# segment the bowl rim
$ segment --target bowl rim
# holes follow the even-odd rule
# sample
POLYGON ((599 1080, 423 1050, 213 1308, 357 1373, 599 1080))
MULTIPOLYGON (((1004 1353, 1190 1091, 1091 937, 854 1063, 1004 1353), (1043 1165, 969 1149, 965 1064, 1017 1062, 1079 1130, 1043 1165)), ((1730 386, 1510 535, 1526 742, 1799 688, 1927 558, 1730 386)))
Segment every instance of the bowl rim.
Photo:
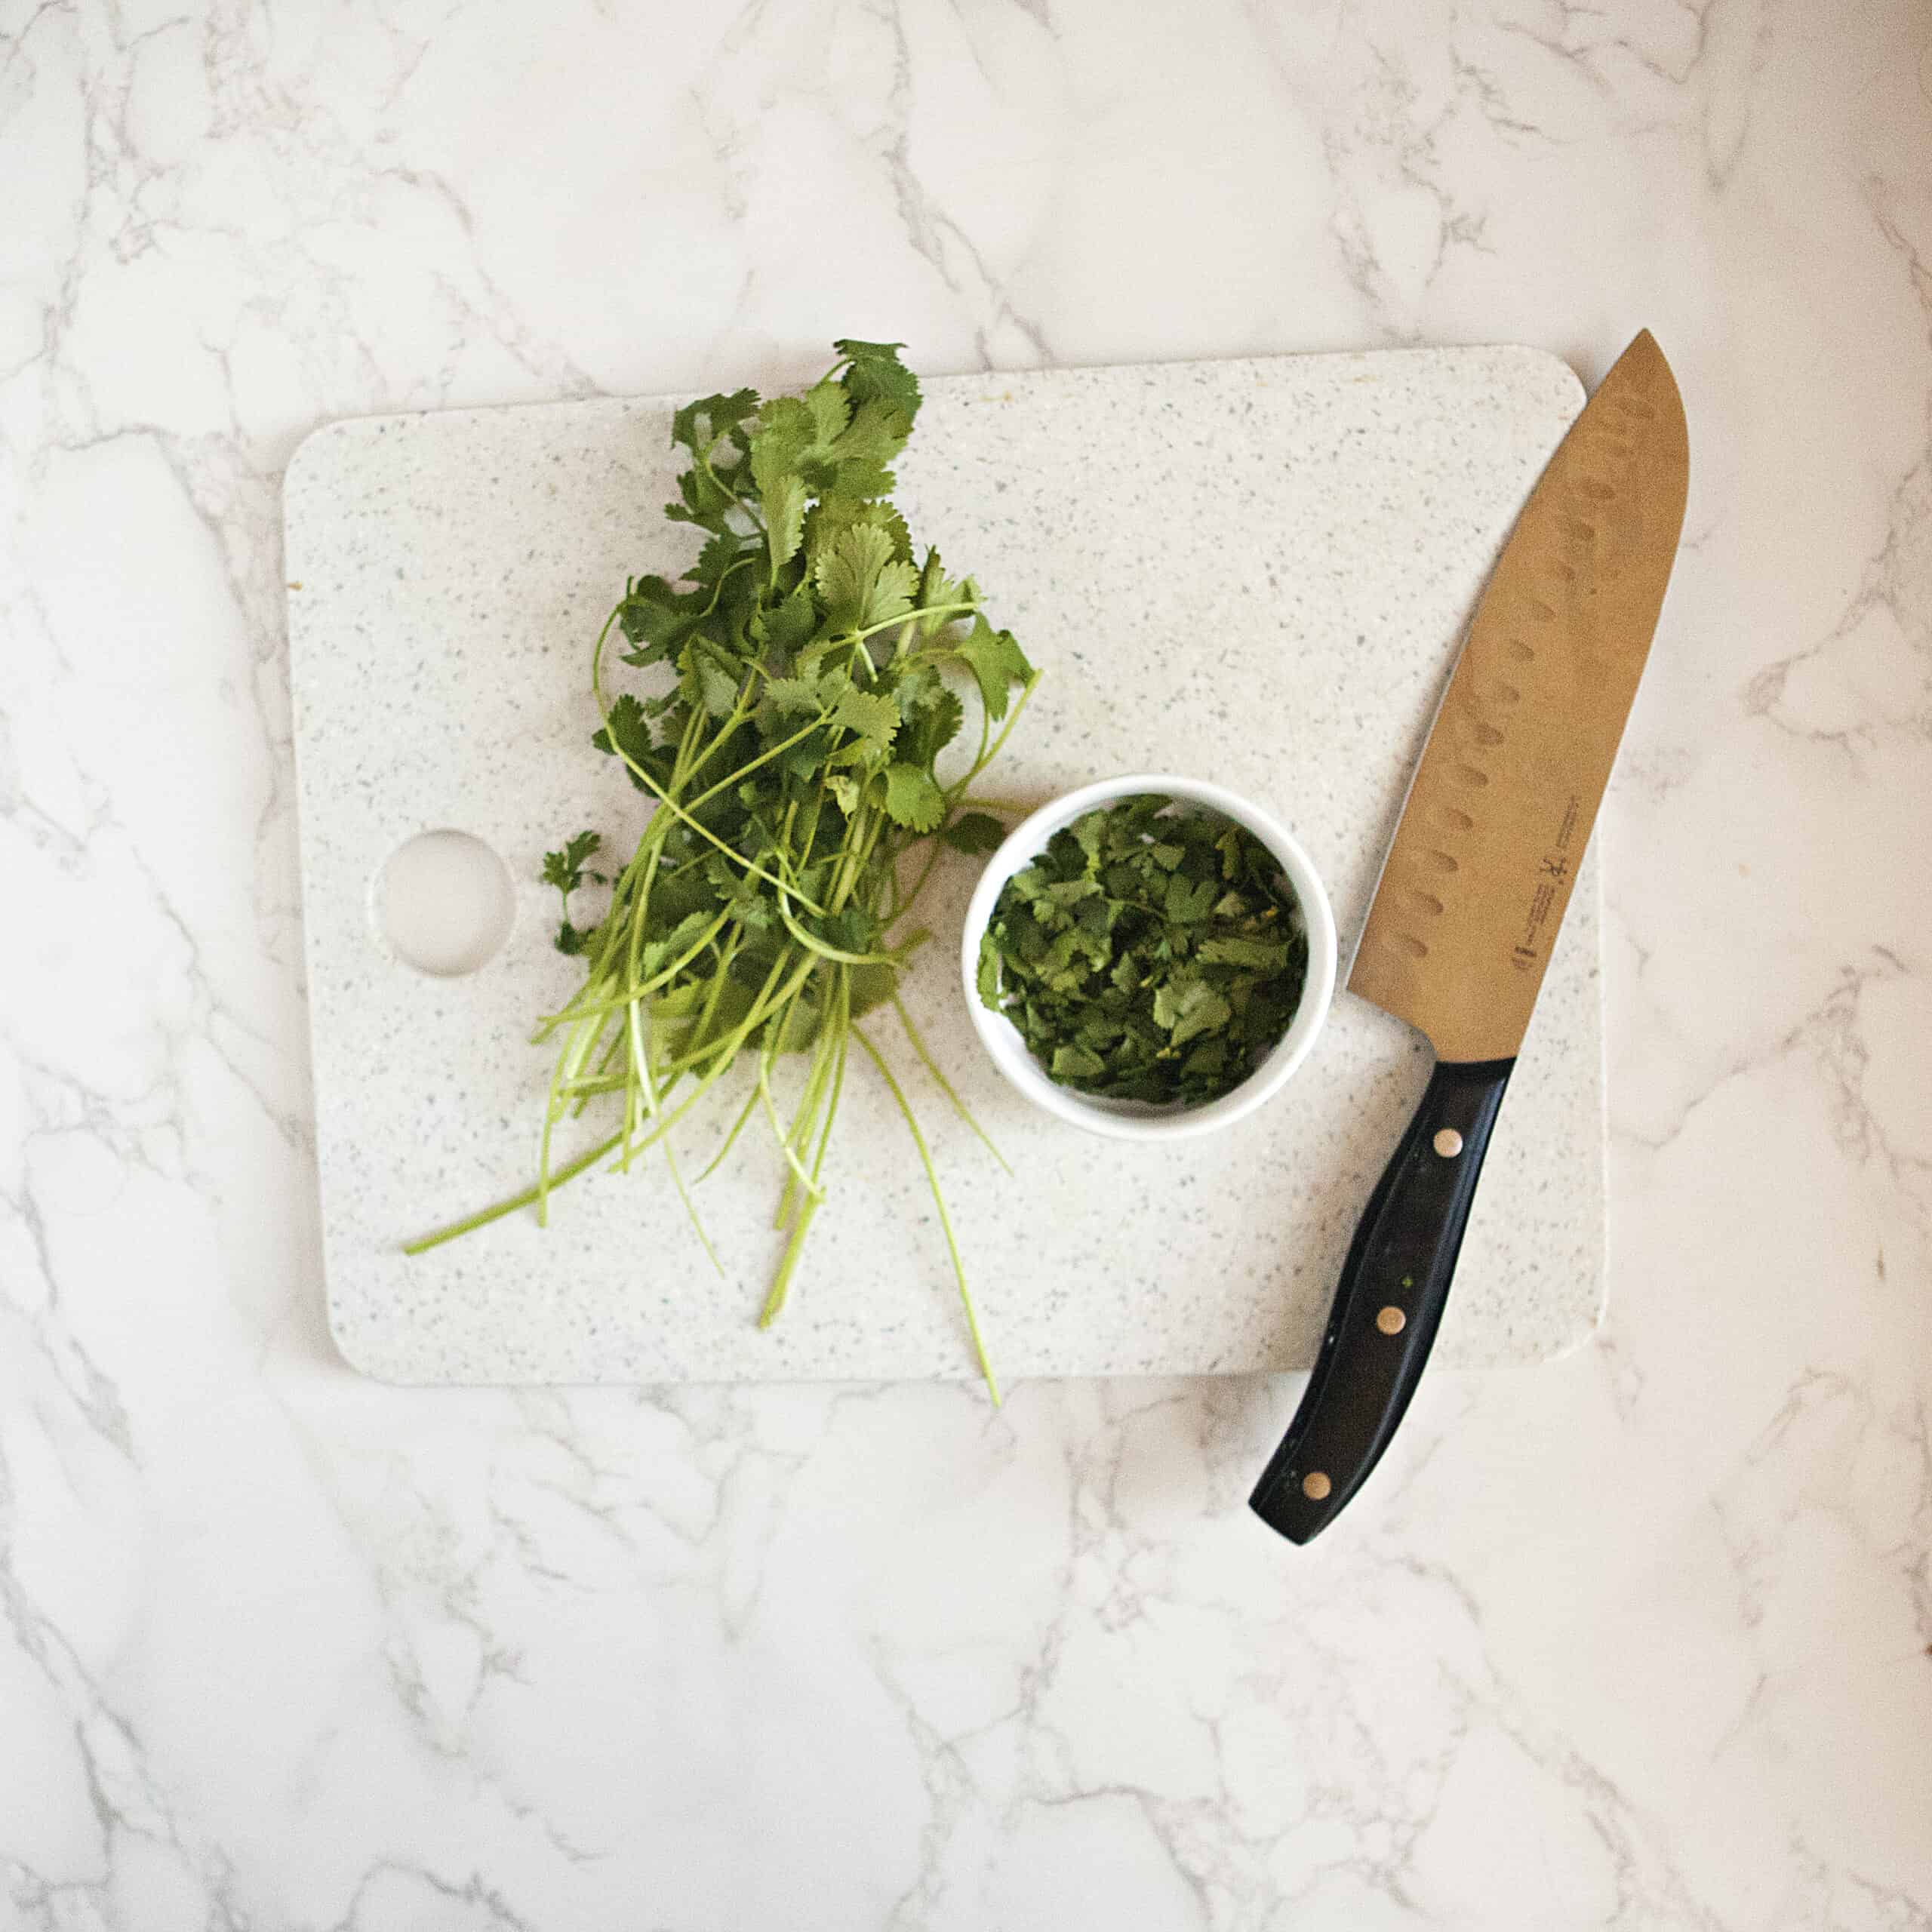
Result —
POLYGON ((1218 783, 1175 774, 1140 773, 1094 781, 1048 800, 1016 826, 991 855, 968 904, 961 946, 961 986, 973 1029, 989 1056, 1012 1085, 1043 1110, 1086 1131, 1109 1138, 1143 1141, 1186 1138, 1226 1128, 1250 1115, 1275 1095, 1306 1059, 1331 1008, 1337 972, 1337 946, 1332 908, 1318 873, 1303 847, 1270 813, 1218 783), (1126 797, 1152 792, 1214 811, 1254 832, 1280 863, 1303 912, 1309 956, 1300 1000, 1289 1027, 1270 1053, 1239 1085, 1214 1101, 1191 1106, 1110 1101, 1083 1096, 1054 1081, 1038 1065, 1013 1023, 981 1004, 977 988, 979 943, 1003 886, 1044 848, 1054 833, 1086 812, 1126 797))

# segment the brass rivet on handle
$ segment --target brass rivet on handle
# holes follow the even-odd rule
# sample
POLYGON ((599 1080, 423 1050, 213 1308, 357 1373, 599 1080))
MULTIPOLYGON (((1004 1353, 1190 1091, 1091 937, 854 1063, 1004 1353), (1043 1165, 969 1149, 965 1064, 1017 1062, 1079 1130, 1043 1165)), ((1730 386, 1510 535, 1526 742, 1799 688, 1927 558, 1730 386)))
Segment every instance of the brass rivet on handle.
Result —
POLYGON ((1400 1333, 1406 1324, 1406 1317, 1403 1310, 1392 1305, 1383 1306, 1375 1318, 1376 1325, 1382 1334, 1390 1337, 1400 1333))
POLYGON ((1444 1158, 1453 1158, 1461 1152, 1464 1141, 1460 1132, 1452 1128, 1444 1128, 1436 1133, 1433 1138, 1432 1146, 1436 1153, 1444 1158))
POLYGON ((1326 1499, 1331 1493, 1332 1486, 1328 1475, 1319 1471, 1310 1472, 1303 1478, 1301 1486, 1304 1495, 1312 1500, 1320 1501, 1326 1499))

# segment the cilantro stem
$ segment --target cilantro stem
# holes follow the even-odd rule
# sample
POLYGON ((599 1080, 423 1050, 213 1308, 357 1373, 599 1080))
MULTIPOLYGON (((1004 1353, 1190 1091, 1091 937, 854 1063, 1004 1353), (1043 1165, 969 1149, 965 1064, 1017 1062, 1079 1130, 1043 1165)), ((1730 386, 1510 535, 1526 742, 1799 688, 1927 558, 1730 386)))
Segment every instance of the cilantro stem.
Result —
POLYGON ((821 958, 844 965, 898 965, 901 961, 897 955, 889 952, 858 953, 838 948, 815 937, 798 922, 781 897, 778 906, 780 918, 795 940, 804 949, 821 958))
MULTIPOLYGON (((669 983, 705 952, 733 916, 728 910, 718 915, 697 940, 670 966, 663 968, 641 982, 629 984, 607 998, 593 1003, 580 1002, 564 1010, 562 1014, 546 1020, 543 1025, 547 1031, 563 1020, 608 1014, 631 1005, 669 983)), ((634 936, 642 933, 641 921, 632 927, 634 936)))
MULTIPOLYGON (((973 612, 980 608, 977 602, 961 602, 947 605, 912 608, 896 616, 841 635, 841 641, 860 641, 877 633, 924 618, 973 612)), ((911 654, 912 657, 949 654, 943 647, 929 647, 911 654)))
POLYGON ((822 1195, 808 1194, 799 1204, 780 1262, 774 1273, 757 1322, 761 1329, 769 1327, 783 1309, 806 1235, 821 1203, 822 1195))
POLYGON ((891 1002, 918 1059, 964 1122, 978 1138, 1002 1170, 1011 1176, 1014 1171, 937 1063, 897 990, 894 992, 891 1002))
POLYGON ((649 1069, 648 1045, 643 1036, 642 1008, 640 1000, 632 998, 625 1008, 624 1032, 631 1048, 626 1063, 625 1131, 621 1166, 628 1170, 632 1152, 632 1137, 635 1131, 640 1089, 647 1095, 649 1110, 654 1120, 657 1111, 654 1090, 649 1069))
POLYGON ((775 744, 719 780, 688 803, 688 809, 694 811, 725 789, 738 783, 751 773, 776 758, 818 731, 829 715, 829 712, 822 709, 810 723, 791 736, 775 744))
POLYGON ((715 1251, 682 1177, 673 1146, 668 1140, 664 1146, 665 1158, 672 1181, 693 1229, 714 1270, 720 1279, 726 1278, 726 1272, 715 1251))
POLYGON ((700 1185, 725 1158, 744 1126, 758 1108, 759 1096, 755 1084, 717 1152, 697 1178, 700 1185))
POLYGON ((706 998, 694 1023, 693 1037, 702 1041, 714 1019, 734 962, 743 943, 743 928, 741 921, 726 943, 706 993, 706 998))
MULTIPOLYGON (((818 1103, 826 1075, 832 1036, 823 1015, 817 1030, 807 1080, 785 1143, 789 1155, 801 1156, 809 1147, 818 1103)), ((802 1182, 807 1192, 816 1191, 816 1178, 807 1179, 802 1165, 795 1164, 795 1171, 789 1174, 772 1219, 774 1229, 783 1226, 802 1182)))
MULTIPOLYGON (((721 1057, 721 1069, 791 992, 803 983, 814 969, 809 957, 797 967, 791 978, 774 992, 761 992, 749 1014, 727 1033, 694 1049, 689 1049, 666 1063, 665 1071, 694 1068, 709 1060, 721 1057)), ((789 949, 776 960, 764 986, 768 989, 792 957, 792 949, 789 949)))
POLYGON ((912 907, 925 889, 944 850, 942 842, 935 836, 912 889, 900 900, 897 901, 890 917, 885 921, 885 930, 888 932, 912 907))
MULTIPOLYGON (((705 475, 720 494, 731 501, 749 509, 748 500, 737 491, 725 485, 717 475, 710 460, 712 453, 726 434, 721 431, 712 438, 702 451, 696 452, 697 461, 705 475)), ((757 526, 762 531, 761 524, 757 526)))
POLYGON ((1004 817, 1020 817, 1028 815, 1034 808, 1033 802, 970 795, 958 798, 954 802, 955 811, 978 811, 1004 817))
POLYGON ((552 1131, 561 1112, 559 1097, 568 1081, 580 1074, 602 1029, 601 1020, 586 1037, 586 1021, 578 1021, 557 1062, 550 1082, 540 1140, 536 1200, 539 1226, 547 1225, 548 1197, 550 1188, 550 1152, 552 1131))
MULTIPOLYGON (((611 744, 625 765, 677 819, 751 876, 783 889, 786 883, 734 848, 696 819, 617 740, 611 721, 611 707, 605 697, 595 657, 592 670, 592 694, 611 744)), ((815 914, 823 915, 823 909, 801 894, 794 894, 800 903, 815 914)))
POLYGON ((1012 704, 1001 729, 989 749, 984 750, 958 784, 961 789, 996 758, 1038 685, 1041 674, 1035 671, 1025 681, 1018 698, 1012 704))
MULTIPOLYGON (((487 1225, 521 1208, 537 1204, 542 1190, 540 1183, 534 1183, 516 1194, 402 1244, 402 1252, 409 1255, 420 1254, 457 1237, 487 1225)), ((550 1177, 550 1186, 560 1186, 592 1166, 620 1144, 621 1132, 614 1133, 558 1169, 550 1177)))
POLYGON ((786 1164, 808 1196, 815 1198, 819 1191, 812 1185, 808 1173, 798 1158, 779 1119, 771 1091, 769 1057, 761 1055, 756 1075, 757 1091, 761 1106, 786 1164))
MULTIPOLYGON (((674 1146, 667 1140, 663 1148, 666 1164, 688 1219, 713 1269, 721 1280, 725 1272, 684 1180, 674 1146)), ((633 1048, 632 1066, 638 1076, 651 1118, 655 1121, 660 1110, 660 1097, 651 1064, 648 1043, 641 1035, 638 1004, 634 1001, 630 1010, 629 1035, 633 1048)), ((628 1108, 623 1161, 627 1164, 631 1150, 629 1140, 635 1117, 628 1108)))
POLYGON ((783 1309, 808 1231, 824 1196, 820 1179, 842 1091, 851 1026, 850 974, 842 969, 835 975, 836 1044, 829 1095, 826 1104, 811 1175, 815 1191, 800 1201, 784 1253, 774 1273, 759 1320, 760 1327, 768 1327, 783 1309))
POLYGON ((995 1407, 1001 1404, 1001 1396, 986 1349, 943 1194, 924 1137, 901 1087, 885 1060, 862 1026, 854 1023, 851 1030, 883 1076, 914 1142, 935 1204, 953 1268, 967 1323, 980 1371, 995 1407))

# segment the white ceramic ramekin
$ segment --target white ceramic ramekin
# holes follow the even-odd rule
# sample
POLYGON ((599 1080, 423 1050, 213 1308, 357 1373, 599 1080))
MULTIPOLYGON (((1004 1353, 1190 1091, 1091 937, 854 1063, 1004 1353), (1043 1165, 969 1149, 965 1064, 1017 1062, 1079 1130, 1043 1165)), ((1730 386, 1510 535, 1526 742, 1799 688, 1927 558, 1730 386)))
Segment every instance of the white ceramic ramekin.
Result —
POLYGON ((1018 1090, 1044 1110, 1087 1131, 1116 1138, 1146 1140, 1180 1138, 1225 1127, 1251 1114, 1279 1091, 1310 1051, 1331 1004, 1337 972, 1337 939, 1332 912, 1319 876, 1300 844, 1268 814, 1218 785, 1171 774, 1134 774, 1092 783, 1057 798, 1025 820, 993 853, 968 905, 962 939, 961 965, 966 1002, 974 1028, 995 1064, 1018 1090), (1248 828, 1277 858, 1300 906, 1308 939, 1308 965, 1300 1004, 1282 1039, 1241 1084, 1217 1100, 1201 1105, 1161 1105, 1086 1096, 1054 1081, 1035 1059, 1011 1022, 983 1006, 976 991, 980 940, 1005 883, 1041 852, 1054 834, 1085 814, 1126 797, 1151 792, 1213 811, 1248 828))

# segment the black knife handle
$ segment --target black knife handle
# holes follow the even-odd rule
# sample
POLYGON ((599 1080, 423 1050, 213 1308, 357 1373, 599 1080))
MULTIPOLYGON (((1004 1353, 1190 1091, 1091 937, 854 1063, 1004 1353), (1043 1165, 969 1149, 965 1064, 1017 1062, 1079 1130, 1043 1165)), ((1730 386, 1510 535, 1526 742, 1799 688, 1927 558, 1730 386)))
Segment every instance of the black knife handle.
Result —
POLYGON ((1414 1119, 1368 1201, 1345 1261, 1319 1354, 1300 1405, 1251 1498, 1251 1506, 1271 1526, 1296 1544, 1308 1543, 1343 1509, 1386 1448, 1414 1394, 1439 1325, 1487 1147, 1514 1061, 1511 1060, 1438 1063, 1414 1119))

